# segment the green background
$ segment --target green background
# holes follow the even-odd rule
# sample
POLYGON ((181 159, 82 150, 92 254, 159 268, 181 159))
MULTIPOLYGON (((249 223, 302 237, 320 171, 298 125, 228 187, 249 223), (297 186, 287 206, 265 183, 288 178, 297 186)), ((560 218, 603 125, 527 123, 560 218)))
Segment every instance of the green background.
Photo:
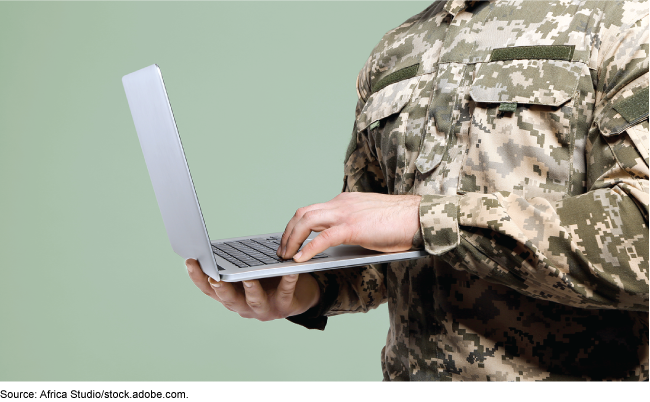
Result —
POLYGON ((161 67, 211 238, 220 238, 281 231, 297 207, 334 198, 342 186, 342 162, 354 119, 356 75, 383 34, 426 7, 424 2, 274 2, 0 3, 0 380, 381 380, 380 353, 389 326, 386 305, 370 313, 332 317, 325 332, 304 329, 285 320, 265 323, 243 319, 202 294, 188 279, 182 259, 171 251, 121 85, 121 76, 156 62, 161 67))

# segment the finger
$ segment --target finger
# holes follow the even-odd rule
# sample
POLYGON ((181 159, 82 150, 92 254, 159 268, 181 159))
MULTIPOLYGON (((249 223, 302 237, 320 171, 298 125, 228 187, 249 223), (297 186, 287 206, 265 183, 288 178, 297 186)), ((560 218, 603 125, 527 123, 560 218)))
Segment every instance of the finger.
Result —
POLYGON ((223 305, 230 310, 242 314, 250 313, 251 309, 247 304, 244 295, 236 290, 235 286, 231 283, 221 281, 217 281, 209 277, 208 281, 223 305))
POLYGON ((187 259, 185 263, 190 278, 193 282, 203 293, 212 298, 218 301, 222 301, 218 297, 213 289, 208 282, 208 277, 201 269, 200 265, 197 260, 193 259, 187 259))
POLYGON ((260 283, 256 280, 252 280, 250 281, 243 281, 244 289, 245 293, 245 297, 247 304, 258 317, 263 318, 267 315, 269 311, 269 307, 268 298, 266 293, 260 283))
POLYGON ((303 243, 311 233, 313 231, 319 232, 329 228, 336 223, 336 212, 332 210, 319 209, 310 211, 304 214, 302 218, 297 222, 287 240, 285 247, 284 258, 290 258, 299 250, 303 243))
POLYGON ((292 274, 283 276, 277 288, 277 292, 275 294, 275 304, 277 307, 279 313, 284 317, 288 316, 291 311, 292 306, 291 305, 294 297, 296 286, 299 276, 298 274, 292 274))
POLYGON ((299 262, 303 262, 309 260, 315 255, 324 251, 329 248, 343 244, 347 244, 351 234, 349 227, 342 225, 338 225, 323 231, 310 242, 299 252, 293 257, 294 261, 299 262))
POLYGON ((284 231, 281 239, 281 243, 277 251, 277 255, 283 258, 286 248, 287 241, 296 223, 308 212, 317 209, 326 209, 326 203, 319 203, 300 208, 296 212, 292 218, 287 225, 284 231))

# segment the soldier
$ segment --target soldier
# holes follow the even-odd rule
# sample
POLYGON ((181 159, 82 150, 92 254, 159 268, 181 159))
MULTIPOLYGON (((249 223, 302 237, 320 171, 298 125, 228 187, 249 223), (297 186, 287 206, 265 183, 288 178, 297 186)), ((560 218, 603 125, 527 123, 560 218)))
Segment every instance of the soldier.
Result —
POLYGON ((309 328, 324 329, 328 317, 347 312, 365 312, 387 301, 391 323, 381 362, 385 380, 648 380, 648 6, 646 2, 582 1, 546 2, 503 1, 483 2, 455 0, 436 2, 383 37, 358 76, 356 121, 345 161, 344 193, 328 202, 299 209, 286 227, 278 254, 302 262, 336 244, 355 244, 385 252, 424 247, 431 257, 412 261, 288 276, 272 281, 248 281, 241 285, 209 281, 194 260, 186 261, 191 278, 204 292, 242 316, 264 320, 285 318, 309 328), (311 230, 322 233, 296 254, 311 230))

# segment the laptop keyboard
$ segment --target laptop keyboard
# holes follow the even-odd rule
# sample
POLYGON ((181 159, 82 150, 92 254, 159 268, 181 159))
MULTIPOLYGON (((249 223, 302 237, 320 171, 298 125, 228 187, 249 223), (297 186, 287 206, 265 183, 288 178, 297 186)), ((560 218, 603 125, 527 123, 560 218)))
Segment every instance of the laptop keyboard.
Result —
MULTIPOLYGON (((263 239, 251 239, 213 244, 212 247, 215 254, 240 268, 252 266, 267 265, 293 261, 291 260, 284 260, 276 255, 276 251, 280 245, 280 237, 270 237, 263 239)), ((311 259, 326 258, 329 256, 323 253, 319 253, 311 259)))

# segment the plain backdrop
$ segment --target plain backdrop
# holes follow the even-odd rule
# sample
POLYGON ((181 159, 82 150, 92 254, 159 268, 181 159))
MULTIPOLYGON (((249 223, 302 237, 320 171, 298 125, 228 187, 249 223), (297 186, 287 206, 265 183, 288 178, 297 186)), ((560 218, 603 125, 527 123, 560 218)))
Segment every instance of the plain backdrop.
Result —
POLYGON ((385 305, 369 313, 332 317, 325 331, 308 330, 284 320, 265 323, 243 319, 202 294, 189 280, 182 259, 171 252, 121 84, 121 76, 156 62, 161 67, 210 236, 214 239, 280 231, 298 207, 332 199, 342 188, 342 164, 354 119, 356 75, 381 36, 427 6, 428 2, 120 2, 24 3, 0 2, 0 380, 381 380, 380 355, 389 325, 385 305))

